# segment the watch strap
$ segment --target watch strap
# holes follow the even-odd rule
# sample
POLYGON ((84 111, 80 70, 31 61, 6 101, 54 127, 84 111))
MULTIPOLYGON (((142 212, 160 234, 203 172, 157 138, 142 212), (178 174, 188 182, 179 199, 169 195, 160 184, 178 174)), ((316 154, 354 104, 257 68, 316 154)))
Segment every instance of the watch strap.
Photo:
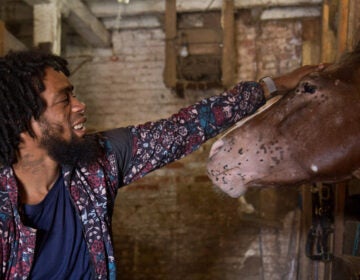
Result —
POLYGON ((270 76, 266 76, 262 78, 259 80, 260 84, 261 82, 265 84, 268 90, 270 95, 277 91, 277 88, 274 81, 273 80, 270 76))

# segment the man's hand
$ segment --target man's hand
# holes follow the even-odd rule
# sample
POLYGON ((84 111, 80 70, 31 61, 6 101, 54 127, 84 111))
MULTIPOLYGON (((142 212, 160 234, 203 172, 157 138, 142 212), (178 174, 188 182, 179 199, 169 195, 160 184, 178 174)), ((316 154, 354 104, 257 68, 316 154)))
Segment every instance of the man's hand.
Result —
POLYGON ((303 66, 294 70, 293 71, 273 79, 275 84, 277 88, 277 93, 276 91, 275 95, 282 95, 289 91, 293 89, 297 86, 301 79, 312 72, 321 71, 327 67, 327 65, 325 64, 320 64, 318 65, 309 65, 303 66))

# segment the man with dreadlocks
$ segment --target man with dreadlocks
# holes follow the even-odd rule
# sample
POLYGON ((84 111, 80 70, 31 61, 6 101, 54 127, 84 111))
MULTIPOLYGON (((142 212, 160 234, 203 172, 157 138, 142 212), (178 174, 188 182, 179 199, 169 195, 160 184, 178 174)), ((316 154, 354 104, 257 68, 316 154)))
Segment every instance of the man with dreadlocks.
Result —
POLYGON ((315 70, 315 66, 302 67, 287 75, 260 83, 252 82, 243 82, 221 95, 208 98, 180 111, 169 118, 136 126, 132 126, 87 135, 85 127, 85 105, 74 96, 73 87, 68 78, 70 74, 65 60, 58 56, 34 51, 13 52, 0 59, 0 202, 0 279, 116 279, 114 255, 111 238, 111 217, 118 188, 128 184, 150 172, 190 153, 206 140, 216 135, 245 116, 251 114, 264 103, 266 98, 276 86, 284 91, 294 88, 303 75, 315 70))

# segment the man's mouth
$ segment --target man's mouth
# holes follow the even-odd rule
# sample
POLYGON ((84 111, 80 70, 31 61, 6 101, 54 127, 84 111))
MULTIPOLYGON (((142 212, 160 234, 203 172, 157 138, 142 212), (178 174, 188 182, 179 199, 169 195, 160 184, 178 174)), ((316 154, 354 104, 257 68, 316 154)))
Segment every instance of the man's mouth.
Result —
POLYGON ((80 123, 73 126, 73 129, 76 130, 85 130, 86 129, 85 124, 85 122, 81 123, 80 123))
POLYGON ((75 123, 73 124, 72 129, 76 132, 85 132, 86 130, 86 118, 84 117, 80 119, 75 123))

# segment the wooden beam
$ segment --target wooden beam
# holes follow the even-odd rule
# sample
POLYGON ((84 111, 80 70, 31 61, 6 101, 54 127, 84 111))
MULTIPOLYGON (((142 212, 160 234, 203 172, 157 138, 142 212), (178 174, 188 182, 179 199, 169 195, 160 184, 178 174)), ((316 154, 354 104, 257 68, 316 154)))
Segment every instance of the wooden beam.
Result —
POLYGON ((235 4, 235 7, 247 8, 252 7, 256 7, 261 6, 265 7, 278 6, 297 6, 300 4, 305 6, 322 4, 321 3, 324 1, 320 0, 306 0, 302 1, 296 0, 271 0, 273 1, 265 0, 234 0, 235 4))
POLYGON ((25 2, 29 5, 32 6, 39 4, 48 4, 52 2, 52 0, 22 0, 25 2))
POLYGON ((31 6, 37 5, 40 4, 47 4, 51 3, 51 0, 24 0, 24 2, 31 6))
POLYGON ((222 14, 221 19, 221 23, 223 31, 223 40, 222 63, 222 84, 227 88, 234 84, 235 65, 236 59, 234 40, 235 36, 234 19, 234 0, 223 0, 222 14))
POLYGON ((158 28, 163 28, 163 23, 162 23, 157 15, 138 15, 140 16, 132 17, 122 17, 120 21, 116 17, 104 18, 102 21, 106 28, 110 30, 111 29, 119 30, 120 29, 137 29, 141 28, 145 29, 158 28))
POLYGON ((165 34, 166 38, 165 49, 165 59, 164 78, 164 82, 167 87, 171 88, 175 88, 177 80, 176 73, 177 51, 176 47, 177 31, 177 27, 176 4, 176 0, 166 0, 165 19, 165 34))
POLYGON ((22 50, 26 49, 26 46, 12 35, 6 28, 4 22, 0 20, 0 56, 2 56, 9 52, 11 50, 17 51, 18 50, 22 50))
POLYGON ((301 6, 303 7, 277 7, 265 9, 261 14, 260 19, 263 20, 275 20, 286 19, 305 18, 309 18, 320 17, 321 15, 321 9, 318 7, 307 7, 301 6))
POLYGON ((111 44, 111 39, 110 34, 105 27, 90 11, 80 0, 69 0, 66 4, 67 9, 68 7, 69 13, 67 18, 67 22, 88 42, 94 47, 109 47, 111 44))
POLYGON ((61 54, 61 11, 59 5, 54 0, 50 3, 46 3, 36 4, 33 6, 34 10, 34 29, 33 42, 34 46, 38 47, 42 45, 48 45, 48 50, 55 54, 61 54))
MULTIPOLYGON (((91 46, 96 47, 108 47, 111 45, 111 41, 110 34, 104 25, 92 13, 88 8, 81 0, 24 0, 27 4, 34 6, 34 12, 36 7, 56 5, 56 9, 60 9, 60 14, 66 19, 76 32, 80 34, 91 46)), ((42 25, 44 25, 45 19, 38 18, 37 21, 42 22, 42 25)), ((46 18, 46 21, 49 20, 46 13, 41 15, 46 18)), ((50 11, 48 12, 54 16, 54 11, 50 11)), ((61 26, 61 20, 57 25, 61 26)), ((38 44, 38 40, 34 43, 38 44)), ((57 44, 57 42, 53 42, 53 44, 57 44)), ((113 12, 117 12, 117 8, 116 10, 113 12)), ((38 28, 41 28, 40 24, 38 28)), ((52 19, 53 21, 57 19, 52 19)))
MULTIPOLYGON (((165 11, 165 5, 166 1, 162 0, 148 0, 144 1, 132 1, 126 6, 126 10, 122 14, 124 17, 148 14, 163 14, 165 11)), ((181 0, 177 0, 176 9, 178 13, 187 12, 201 12, 215 10, 220 11, 222 8, 222 0, 205 0, 199 1, 181 0)), ((258 7, 264 7, 268 8, 273 7, 293 7, 295 10, 299 5, 300 0, 283 0, 271 1, 271 3, 267 0, 234 0, 234 9, 240 9, 258 7)), ((87 5, 94 15, 98 17, 116 17, 119 8, 119 4, 115 2, 89 1, 87 5)), ((303 7, 320 6, 323 0, 304 0, 300 2, 303 7)))

